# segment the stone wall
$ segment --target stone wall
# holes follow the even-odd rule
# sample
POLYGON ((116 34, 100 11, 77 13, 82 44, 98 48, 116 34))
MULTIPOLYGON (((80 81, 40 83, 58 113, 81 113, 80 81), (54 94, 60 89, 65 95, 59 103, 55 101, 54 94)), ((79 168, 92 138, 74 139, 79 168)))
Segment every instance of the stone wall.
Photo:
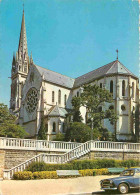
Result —
POLYGON ((136 152, 138 153, 124 152, 113 152, 107 151, 109 152, 99 151, 94 151, 90 152, 90 153, 83 156, 79 158, 79 160, 92 159, 108 159, 123 160, 127 160, 131 159, 140 160, 140 153, 136 152))
POLYGON ((5 151, 1 150, 0 151, 0 178, 4 177, 3 176, 3 172, 5 161, 5 151))
POLYGON ((9 169, 20 164, 21 163, 26 162, 24 161, 28 160, 33 157, 41 153, 56 154, 56 153, 59 154, 63 154, 59 152, 45 152, 41 151, 43 152, 37 151, 29 151, 25 150, 27 151, 23 150, 5 150, 5 158, 4 162, 5 160, 4 167, 5 169, 9 169))
MULTIPOLYGON (((16 150, 10 150, 6 149, 8 150, 0 150, 0 178, 2 177, 3 173, 3 169, 9 169, 18 165, 41 153, 45 153, 44 151, 40 151, 16 150)), ((76 160, 96 159, 111 159, 122 160, 126 160, 131 159, 140 160, 140 153, 122 152, 113 152, 107 151, 109 152, 101 151, 92 151, 76 160)), ((46 153, 51 154, 62 154, 62 152, 47 152, 46 153)))

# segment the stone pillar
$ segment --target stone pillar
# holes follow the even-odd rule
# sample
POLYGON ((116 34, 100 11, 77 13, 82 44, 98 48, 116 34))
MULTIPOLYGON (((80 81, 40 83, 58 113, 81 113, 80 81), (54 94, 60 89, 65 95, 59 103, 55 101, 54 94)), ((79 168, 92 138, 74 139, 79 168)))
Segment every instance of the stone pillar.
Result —
POLYGON ((3 171, 5 163, 5 151, 4 150, 0 150, 0 178, 3 178, 3 171))

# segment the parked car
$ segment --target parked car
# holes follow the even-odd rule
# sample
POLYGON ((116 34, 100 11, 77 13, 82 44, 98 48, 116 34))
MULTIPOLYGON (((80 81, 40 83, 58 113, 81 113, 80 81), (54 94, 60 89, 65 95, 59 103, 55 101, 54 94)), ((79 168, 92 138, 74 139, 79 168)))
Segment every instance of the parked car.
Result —
POLYGON ((119 177, 112 178, 106 179, 100 181, 101 189, 105 190, 106 192, 112 190, 117 190, 122 194, 126 194, 131 189, 139 189, 140 187, 140 168, 129 168, 131 169, 127 169, 122 172, 119 177))

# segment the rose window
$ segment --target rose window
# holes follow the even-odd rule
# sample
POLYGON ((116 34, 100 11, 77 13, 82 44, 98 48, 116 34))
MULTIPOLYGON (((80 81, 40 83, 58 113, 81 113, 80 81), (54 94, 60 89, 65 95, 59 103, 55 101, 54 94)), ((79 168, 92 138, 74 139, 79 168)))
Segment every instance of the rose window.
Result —
POLYGON ((38 99, 37 90, 35 88, 31 88, 33 89, 30 89, 27 95, 27 101, 26 99, 27 103, 27 104, 26 108, 29 113, 30 113, 34 112, 36 108, 38 103, 38 99))

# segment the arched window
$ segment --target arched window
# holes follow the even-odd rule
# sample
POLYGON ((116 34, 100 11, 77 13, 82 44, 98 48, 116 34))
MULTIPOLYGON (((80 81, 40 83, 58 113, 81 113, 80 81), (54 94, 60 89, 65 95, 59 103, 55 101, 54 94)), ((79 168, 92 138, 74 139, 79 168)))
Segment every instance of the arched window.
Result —
POLYGON ((53 122, 53 132, 56 132, 56 124, 57 123, 53 122))
POLYGON ((110 84, 110 93, 113 93, 113 81, 111 79, 110 84))
POLYGON ((59 90, 58 93, 58 104, 61 104, 61 90, 59 90))
POLYGON ((66 106, 67 99, 67 95, 65 93, 64 99, 64 103, 66 106))
POLYGON ((55 99, 54 100, 55 93, 56 92, 52 91, 52 103, 54 103, 55 99))
POLYGON ((77 93, 77 97, 79 97, 79 90, 77 93))
POLYGON ((126 109, 125 105, 121 105, 121 110, 123 111, 127 110, 126 109))
POLYGON ((122 96, 125 96, 125 80, 123 80, 122 83, 122 96))
POLYGON ((132 98, 134 98, 134 94, 135 92, 134 91, 134 86, 135 88, 134 83, 133 81, 132 83, 132 98))
POLYGON ((100 87, 102 90, 102 83, 100 83, 100 87))

